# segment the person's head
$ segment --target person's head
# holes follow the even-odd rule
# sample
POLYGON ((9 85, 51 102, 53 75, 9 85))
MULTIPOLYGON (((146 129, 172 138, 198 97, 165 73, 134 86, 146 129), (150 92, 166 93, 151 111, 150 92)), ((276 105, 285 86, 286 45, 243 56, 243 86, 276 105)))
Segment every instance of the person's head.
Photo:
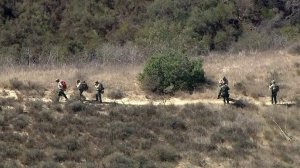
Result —
POLYGON ((58 83, 58 82, 61 80, 57 79, 54 81, 58 83))
POLYGON ((80 80, 77 80, 77 84, 80 83, 80 80))
POLYGON ((271 80, 273 81, 270 83, 275 84, 276 83, 275 80, 271 80))
POLYGON ((219 85, 223 85, 224 84, 224 80, 222 79, 219 80, 219 85))
POLYGON ((99 84, 98 80, 97 82, 96 80, 95 85, 99 84))

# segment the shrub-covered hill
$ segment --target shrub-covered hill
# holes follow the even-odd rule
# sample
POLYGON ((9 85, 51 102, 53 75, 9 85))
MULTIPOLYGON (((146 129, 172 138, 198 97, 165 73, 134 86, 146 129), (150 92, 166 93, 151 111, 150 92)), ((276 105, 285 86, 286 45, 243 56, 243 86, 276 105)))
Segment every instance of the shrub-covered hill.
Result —
POLYGON ((285 107, 257 107, 250 105, 243 109, 232 106, 188 105, 180 107, 172 106, 156 106, 152 105, 140 106, 110 105, 100 108, 92 104, 84 104, 79 101, 69 102, 64 105, 60 104, 47 103, 40 101, 26 101, 1 98, 0 103, 2 108, 0 112, 0 167, 7 168, 37 167, 46 168, 80 168, 84 167, 111 168, 169 168, 192 167, 243 167, 247 168, 258 167, 296 167, 300 164, 299 145, 299 126, 300 116, 296 107, 288 108, 288 114, 281 112, 286 110, 285 107), (293 139, 289 142, 281 133, 279 126, 293 139), (25 103, 27 108, 23 109, 22 103, 25 103))
POLYGON ((277 47, 284 46, 287 42, 299 39, 300 19, 300 4, 298 0, 181 0, 66 0, 0 0, 0 53, 2 61, 13 61, 21 63, 32 62, 66 61, 82 59, 87 60, 92 60, 96 58, 105 59, 106 53, 115 49, 107 44, 126 46, 130 51, 138 49, 143 51, 144 55, 165 49, 174 49, 193 54, 202 54, 212 50, 225 51, 229 49, 241 50, 246 49, 267 49, 271 47, 277 47))

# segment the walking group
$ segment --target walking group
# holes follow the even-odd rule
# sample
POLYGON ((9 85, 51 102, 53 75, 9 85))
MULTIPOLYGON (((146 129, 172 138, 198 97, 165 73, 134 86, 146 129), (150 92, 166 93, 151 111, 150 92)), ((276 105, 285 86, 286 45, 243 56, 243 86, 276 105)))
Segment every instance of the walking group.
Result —
MULTIPOLYGON (((229 104, 230 99, 229 96, 230 96, 229 91, 230 90, 228 80, 226 77, 223 77, 223 78, 219 80, 219 88, 218 99, 223 98, 224 104, 229 104)), ((277 94, 279 90, 279 86, 276 84, 275 80, 272 80, 270 86, 269 84, 269 89, 271 92, 271 100, 272 104, 277 104, 277 94)), ((58 102, 60 98, 60 97, 64 97, 67 101, 68 99, 66 95, 65 92, 67 88, 67 85, 65 81, 58 79, 56 81, 58 84, 58 102)), ((98 81, 97 80, 94 84, 96 91, 95 96, 95 100, 98 102, 102 103, 102 96, 100 96, 104 93, 104 89, 103 84, 98 81)), ((85 99, 84 95, 83 97, 83 92, 88 90, 88 85, 85 81, 77 80, 76 85, 76 86, 79 91, 79 96, 81 101, 85 99)))
MULTIPOLYGON (((64 97, 67 102, 68 99, 66 95, 65 92, 67 89, 67 83, 65 81, 58 79, 56 79, 56 81, 58 89, 58 94, 57 101, 59 101, 60 97, 64 97)), ((88 85, 85 81, 77 80, 76 85, 77 90, 78 88, 79 94, 79 98, 81 101, 85 99, 85 96, 83 96, 83 92, 88 90, 89 89, 88 85)), ((95 90, 96 88, 95 99, 96 101, 102 103, 102 96, 100 96, 104 93, 104 89, 103 84, 98 81, 97 80, 94 84, 95 90)))
MULTIPOLYGON (((224 104, 229 104, 229 99, 230 101, 229 95, 230 97, 229 91, 230 89, 228 85, 228 81, 226 77, 223 77, 223 78, 219 80, 219 90, 218 99, 222 97, 224 102, 224 104)), ((279 90, 279 86, 276 84, 275 80, 272 80, 269 86, 269 89, 271 93, 271 103, 273 104, 277 104, 277 94, 279 90)))

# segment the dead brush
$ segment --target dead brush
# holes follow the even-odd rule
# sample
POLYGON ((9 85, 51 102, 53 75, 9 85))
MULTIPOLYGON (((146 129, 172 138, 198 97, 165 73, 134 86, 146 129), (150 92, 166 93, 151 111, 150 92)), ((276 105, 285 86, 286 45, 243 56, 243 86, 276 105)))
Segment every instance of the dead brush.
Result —
POLYGON ((0 106, 3 106, 1 107, 6 106, 13 106, 16 101, 14 98, 0 98, 0 106))
POLYGON ((83 103, 82 102, 77 100, 78 101, 69 101, 65 107, 65 109, 69 112, 75 112, 73 113, 80 112, 85 112, 86 109, 87 111, 87 105, 83 103))
POLYGON ((39 112, 43 110, 43 107, 45 103, 44 102, 40 100, 35 100, 37 101, 30 101, 26 102, 26 107, 27 107, 29 112, 39 112))
POLYGON ((153 147, 150 155, 152 155, 152 157, 159 160, 163 162, 175 162, 181 159, 181 157, 177 150, 174 147, 166 145, 158 145, 154 147, 153 147))
POLYGON ((110 168, 125 167, 123 168, 127 167, 130 168, 128 167, 134 168, 138 167, 139 163, 134 160, 126 155, 119 152, 115 152, 108 156, 103 159, 103 164, 102 162, 103 168, 110 167, 110 168))
POLYGON ((28 165, 33 165, 39 162, 40 162, 46 158, 46 155, 44 151, 39 149, 31 149, 27 151, 26 150, 25 157, 25 164, 28 165))
POLYGON ((42 85, 36 82, 30 81, 26 81, 24 82, 20 80, 17 78, 13 78, 9 80, 8 83, 4 84, 4 88, 7 88, 11 90, 17 90, 22 92, 23 94, 31 96, 38 96, 43 97, 45 94, 46 88, 42 85))
POLYGON ((13 124, 15 129, 17 130, 21 130, 25 128, 30 124, 31 120, 31 118, 29 116, 22 114, 20 115, 13 120, 12 119, 12 124, 13 124))
POLYGON ((125 96, 124 92, 120 89, 113 89, 115 90, 111 90, 107 93, 107 97, 111 99, 121 99, 125 97, 125 96))

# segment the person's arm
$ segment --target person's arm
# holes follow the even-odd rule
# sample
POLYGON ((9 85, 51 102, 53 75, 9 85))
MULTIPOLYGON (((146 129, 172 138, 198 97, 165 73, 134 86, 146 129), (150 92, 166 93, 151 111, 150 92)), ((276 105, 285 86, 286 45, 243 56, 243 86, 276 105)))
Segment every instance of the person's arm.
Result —
POLYGON ((270 86, 269 84, 269 89, 272 90, 272 85, 273 87, 272 83, 270 86))
POLYGON ((58 89, 63 89, 63 86, 61 82, 59 82, 58 85, 58 89))
POLYGON ((221 90, 220 88, 218 95, 217 99, 218 98, 219 99, 221 95, 221 90))
POLYGON ((96 90, 99 90, 99 84, 96 84, 95 86, 96 90))

